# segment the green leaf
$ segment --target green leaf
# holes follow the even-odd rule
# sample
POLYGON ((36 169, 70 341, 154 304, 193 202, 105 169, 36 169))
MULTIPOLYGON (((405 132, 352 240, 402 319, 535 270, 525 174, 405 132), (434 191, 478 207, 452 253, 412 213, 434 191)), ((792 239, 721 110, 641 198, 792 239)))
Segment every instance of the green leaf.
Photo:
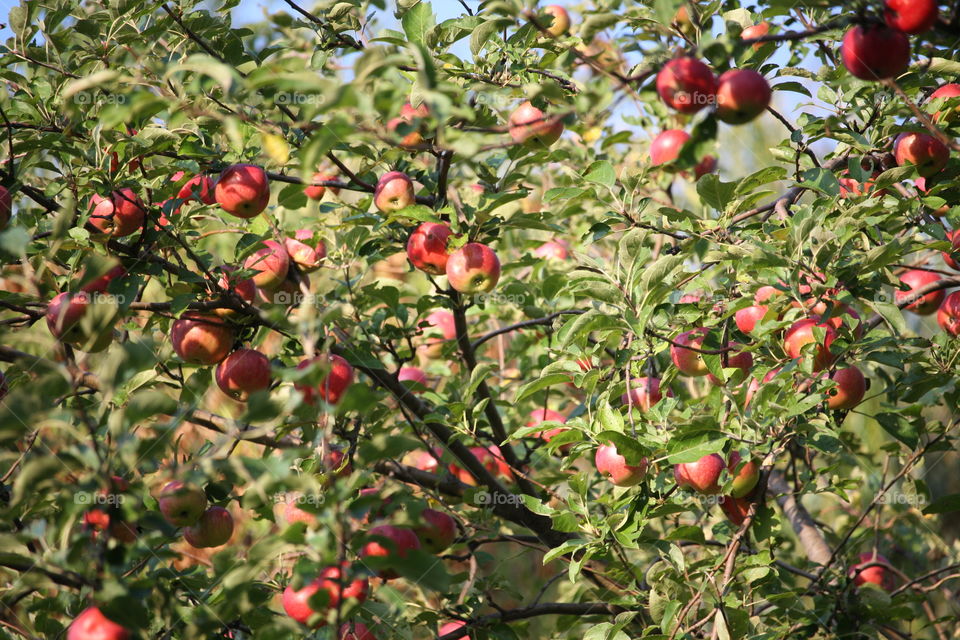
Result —
POLYGON ((950 513, 960 511, 960 494, 952 494, 938 499, 923 509, 923 514, 937 514, 950 513))
POLYGON ((426 34, 436 25, 435 17, 429 2, 421 1, 404 14, 401 20, 404 31, 411 42, 419 44, 426 44, 426 34))
POLYGON ((830 196, 838 196, 840 191, 840 185, 836 176, 832 171, 817 167, 809 169, 803 172, 804 179, 803 184, 806 187, 811 188, 830 196))
POLYGON ((729 183, 723 183, 716 174, 709 174, 704 176, 698 181, 696 186, 697 192, 703 202, 719 211, 724 211, 736 192, 737 188, 737 183, 733 182, 729 183))
POLYGON ((615 185, 616 175, 613 167, 611 163, 603 160, 592 163, 583 177, 586 181, 602 185, 608 187, 612 187, 615 185))

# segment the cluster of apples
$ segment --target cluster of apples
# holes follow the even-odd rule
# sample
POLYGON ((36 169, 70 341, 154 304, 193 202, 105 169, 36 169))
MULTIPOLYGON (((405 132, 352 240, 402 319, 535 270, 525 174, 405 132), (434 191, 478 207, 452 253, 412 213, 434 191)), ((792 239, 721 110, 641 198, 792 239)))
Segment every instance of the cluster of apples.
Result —
POLYGON ((203 490, 194 485, 175 480, 165 485, 158 494, 157 498, 159 509, 163 517, 169 524, 182 529, 184 539, 194 548, 206 548, 217 547, 227 543, 232 535, 234 527, 233 517, 227 509, 216 505, 208 507, 207 497, 203 490))
POLYGON ((910 45, 908 34, 921 34, 932 28, 937 20, 939 12, 936 0, 884 0, 884 22, 872 22, 853 26, 844 36, 841 47, 841 56, 844 65, 852 75, 865 80, 880 80, 895 77, 907 69, 910 59, 910 45))
POLYGON ((447 248, 453 232, 449 226, 443 223, 425 222, 418 226, 409 237, 406 248, 408 258, 415 267, 431 275, 446 275, 450 286, 462 293, 483 293, 491 291, 499 281, 501 270, 500 262, 495 252, 487 245, 470 241, 452 252, 447 248))

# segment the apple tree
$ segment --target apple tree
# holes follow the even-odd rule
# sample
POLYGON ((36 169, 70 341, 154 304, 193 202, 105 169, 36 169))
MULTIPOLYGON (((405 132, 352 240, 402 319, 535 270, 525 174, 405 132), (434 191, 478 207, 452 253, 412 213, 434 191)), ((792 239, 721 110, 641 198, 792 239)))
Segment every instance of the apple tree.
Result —
POLYGON ((229 638, 419 639, 958 638, 960 485, 956 481, 960 312, 960 115, 960 6, 926 0, 768 2, 625 0, 537 6, 530 0, 336 0, 252 2, 22 0, 4 20, 0 65, 0 512, 0 638, 91 640, 229 638))

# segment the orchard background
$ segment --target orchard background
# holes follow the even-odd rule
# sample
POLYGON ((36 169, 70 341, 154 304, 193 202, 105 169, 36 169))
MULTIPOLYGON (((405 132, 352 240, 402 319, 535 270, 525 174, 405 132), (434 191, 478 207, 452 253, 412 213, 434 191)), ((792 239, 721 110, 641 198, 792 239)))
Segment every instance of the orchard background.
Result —
POLYGON ((207 2, 28 0, 8 10, 0 53, 0 360, 4 363, 0 412, 0 638, 141 639, 658 638, 960 638, 957 456, 960 299, 958 222, 960 5, 917 0, 752 3, 613 0, 547 8, 516 0, 207 2))

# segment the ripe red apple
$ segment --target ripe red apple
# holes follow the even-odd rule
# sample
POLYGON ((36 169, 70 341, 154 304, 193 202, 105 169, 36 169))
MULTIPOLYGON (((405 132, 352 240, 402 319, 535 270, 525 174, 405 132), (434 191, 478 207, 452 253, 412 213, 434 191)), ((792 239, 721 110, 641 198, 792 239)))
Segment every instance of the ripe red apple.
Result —
MULTIPOLYGON (((252 303, 256 297, 257 289, 253 280, 248 278, 240 278, 234 273, 237 271, 236 267, 228 265, 224 265, 219 268, 221 275, 217 283, 222 289, 231 291, 236 294, 239 298, 248 303, 252 303)), ((235 314, 236 313, 233 309, 225 308, 212 309, 212 313, 224 318, 235 314)))
POLYGON ((951 248, 950 252, 941 252, 945 263, 950 267, 957 270, 960 270, 960 263, 956 260, 960 259, 960 229, 946 232, 947 239, 951 242, 951 248))
POLYGON ((385 174, 379 179, 374 192, 374 204, 381 212, 389 213, 403 209, 416 203, 413 181, 404 173, 397 171, 392 171, 385 174))
POLYGON ((326 256, 326 248, 323 240, 315 241, 313 232, 307 229, 300 229, 295 232, 294 238, 286 237, 284 241, 284 247, 289 257, 303 273, 310 273, 319 269, 323 260, 326 256))
POLYGON ((398 381, 402 383, 408 383, 403 385, 408 387, 412 393, 418 394, 422 393, 429 388, 427 376, 420 368, 405 366, 400 369, 398 373, 398 381))
POLYGON ((712 70, 704 63, 691 57, 680 57, 672 60, 665 65, 657 75, 656 86, 658 93, 665 104, 679 112, 689 114, 694 113, 714 103, 716 99, 717 89, 717 82, 712 70))
POLYGON ((311 387, 302 383, 295 383, 294 387, 303 394, 305 403, 312 405, 319 399, 331 404, 338 404, 343 394, 353 382, 354 374, 353 368, 345 359, 338 355, 332 354, 328 356, 317 356, 303 360, 298 365, 297 369, 304 369, 315 363, 326 362, 329 369, 319 384, 315 387, 311 387))
POLYGON ((760 465, 753 459, 743 462, 740 454, 736 451, 732 451, 728 456, 727 469, 733 477, 732 482, 731 496, 734 498, 743 498, 750 495, 759 482, 760 474, 760 465))
POLYGON ((183 532, 184 539, 192 546, 196 548, 206 548, 217 547, 227 543, 233 534, 234 524, 233 518, 229 511, 222 507, 212 506, 204 512, 196 523, 185 528, 183 532))
POLYGON ((48 329, 53 336, 59 340, 70 343, 74 342, 80 338, 80 321, 91 304, 89 295, 85 292, 77 293, 62 292, 54 297, 48 304, 45 316, 48 329))
POLYGON ((225 212, 244 219, 250 219, 261 213, 269 203, 270 195, 270 190, 268 177, 262 168, 251 164, 235 164, 223 170, 215 187, 215 195, 216 201, 225 212))
POLYGON ((936 22, 938 17, 938 8, 936 0, 884 0, 884 16, 886 24, 892 29, 898 30, 908 34, 918 34, 930 30, 936 22))
POLYGON ((833 371, 830 379, 835 382, 836 386, 827 392, 827 405, 830 409, 841 410, 852 409, 862 401, 866 391, 866 381, 860 370, 855 365, 833 371))
POLYGON ((858 78, 866 80, 879 80, 898 76, 907 69, 910 59, 910 44, 906 35, 901 31, 877 24, 856 25, 846 32, 842 42, 841 53, 843 64, 851 74, 858 78))
POLYGON ((949 150, 940 140, 926 133, 909 132, 901 134, 897 137, 894 146, 894 153, 898 166, 915 165, 919 175, 928 178, 937 174, 945 167, 949 159, 949 150))
POLYGON ((674 475, 678 486, 691 489, 702 494, 712 495, 719 493, 720 489, 718 482, 723 470, 727 466, 722 456, 716 453, 704 456, 696 462, 688 463, 679 463, 674 466, 674 475))
MULTIPOLYGON (((388 121, 387 126, 388 131, 394 132, 401 124, 416 125, 420 119, 429 117, 429 109, 426 104, 422 103, 415 109, 409 102, 404 104, 401 108, 399 117, 394 118, 388 121)), ((419 130, 414 130, 403 137, 400 142, 400 146, 407 147, 415 147, 425 141, 419 130)))
POLYGON ((753 305, 739 310, 734 315, 735 322, 739 330, 745 333, 750 333, 755 329, 757 325, 766 314, 768 309, 768 305, 753 305))
POLYGON ((446 265, 446 273, 448 281, 453 288, 463 293, 482 293, 491 291, 496 285, 500 277, 501 266, 496 254, 486 245, 474 242, 465 245, 451 254, 446 265))
POLYGON ((321 570, 313 581, 298 590, 294 590, 291 586, 287 586, 282 595, 282 605, 287 615, 305 625, 314 614, 320 614, 321 618, 313 627, 325 626, 326 621, 323 617, 328 611, 338 608, 342 602, 352 599, 362 603, 367 599, 369 584, 366 578, 349 579, 345 570, 337 566, 330 566, 321 570), (314 594, 322 590, 326 593, 326 609, 316 610, 312 608, 309 601, 314 594))
POLYGON ((555 143, 562 135, 564 128, 562 120, 556 116, 549 116, 527 100, 514 110, 509 117, 509 133, 514 142, 518 144, 530 144, 547 147, 555 143))
POLYGON ((700 353, 685 347, 691 347, 702 350, 703 341, 708 332, 708 328, 700 327, 695 329, 682 333, 675 338, 670 348, 671 359, 676 367, 685 375, 697 377, 707 375, 708 371, 700 353))
MULTIPOLYGON (((769 33, 770 24, 765 21, 745 28, 741 32, 741 39, 748 40, 763 37, 769 33)), ((752 45, 755 50, 760 48, 764 43, 757 42, 752 45)))
POLYGON ((411 454, 411 465, 420 470, 432 473, 439 469, 439 464, 438 460, 442 455, 442 450, 434 447, 433 452, 421 450, 411 454))
POLYGON ((945 298, 945 290, 940 290, 929 293, 918 298, 915 292, 924 287, 939 281, 941 277, 934 272, 914 269, 907 271, 899 277, 900 281, 909 286, 909 291, 895 290, 895 302, 899 305, 909 301, 911 302, 903 308, 919 315, 928 315, 934 313, 945 298))
POLYGON ((424 329, 425 338, 422 351, 427 358, 436 358, 440 356, 445 342, 456 340, 456 331, 454 318, 451 312, 444 309, 439 309, 430 313, 425 319, 428 326, 424 329))
POLYGON ((827 367, 832 361, 832 355, 830 351, 830 346, 837 337, 836 329, 829 324, 820 322, 818 317, 800 319, 785 331, 783 342, 784 350, 790 358, 797 359, 802 358, 802 349, 805 345, 818 342, 814 332, 814 327, 820 327, 825 333, 823 343, 817 344, 813 365, 813 371, 819 371, 827 367))
POLYGON ((650 145, 650 157, 652 165, 657 166, 674 162, 679 157, 682 147, 690 139, 690 135, 686 132, 680 129, 670 129, 660 132, 650 145))
POLYGON ((641 459, 639 465, 628 465, 624 456, 619 454, 615 445, 611 443, 599 446, 596 452, 594 461, 598 472, 616 486, 627 487, 636 485, 642 480, 646 473, 648 466, 646 458, 641 459))
MULTIPOLYGON (((216 203, 215 189, 215 183, 207 174, 198 174, 193 177, 180 188, 177 194, 177 198, 187 201, 193 200, 206 205, 211 205, 216 203)), ((183 177, 184 173, 179 171, 171 177, 171 181, 178 181, 183 177)))
POLYGON ((193 364, 208 365, 216 364, 226 358, 233 346, 235 338, 233 330, 222 320, 216 316, 195 312, 187 312, 174 322, 171 328, 171 343, 178 356, 186 362, 193 364))
POLYGON ((12 213, 12 197, 10 192, 5 186, 0 186, 0 230, 3 230, 9 223, 12 213))
POLYGON ((719 78, 716 91, 717 117, 724 122, 731 124, 743 124, 752 120, 761 114, 769 104, 772 94, 769 84, 761 74, 751 69, 733 69, 725 72, 719 78))
POLYGON ((447 248, 447 242, 453 232, 448 225, 440 223, 424 222, 417 227, 409 237, 406 248, 408 258, 415 267, 427 273, 435 275, 443 275, 446 271, 449 254, 447 248))
POLYGON ((533 255, 544 260, 554 259, 559 260, 566 260, 569 256, 569 245, 565 240, 559 239, 554 239, 546 242, 538 247, 533 251, 533 255))
MULTIPOLYGON (((533 427, 547 421, 565 423, 567 418, 562 414, 553 410, 544 408, 540 408, 531 412, 525 426, 529 427, 533 427)), ((565 431, 567 429, 559 428, 548 429, 530 434, 547 442, 557 435, 565 431)))
POLYGON ((338 636, 338 640, 379 640, 363 622, 348 622, 341 625, 338 636))
POLYGON ((733 525, 738 527, 742 525, 746 518, 751 503, 749 498, 735 498, 731 496, 722 496, 718 499, 718 503, 724 513, 733 525))
MULTIPOLYGON (((363 546, 360 554, 362 558, 379 557, 390 559, 406 557, 409 551, 420 549, 420 542, 416 534, 411 529, 389 525, 380 525, 370 530, 366 536, 372 540, 363 546)), ((377 574, 386 581, 400 576, 393 569, 384 569, 377 574)))
MULTIPOLYGON (((742 373, 739 377, 735 373, 732 379, 736 382, 744 380, 748 377, 753 365, 753 357, 748 351, 727 351, 727 362, 725 368, 738 368, 742 373)), ((723 386, 723 382, 711 373, 708 373, 708 379, 713 385, 723 386)), ((740 347, 738 343, 732 342, 727 345, 727 348, 736 349, 740 347)), ((721 365, 723 361, 723 356, 721 356, 721 365)))
MULTIPOLYGON (((930 100, 960 97, 960 84, 954 83, 949 83, 942 86, 932 93, 930 97, 930 100)), ((944 113, 938 110, 934 115, 934 120, 938 122, 942 119, 949 122, 956 120, 960 111, 960 107, 956 107, 944 113)))
MULTIPOLYGON (((654 377, 638 377, 630 380, 629 391, 622 394, 620 400, 621 404, 625 405, 629 405, 640 408, 644 411, 648 411, 652 406, 660 401, 663 396, 661 392, 661 379, 654 377)), ((665 392, 668 397, 672 397, 673 393, 669 389, 665 392)))
POLYGON ((285 248, 274 240, 265 240, 262 247, 247 257, 244 263, 244 269, 257 271, 251 278, 257 287, 270 291, 276 291, 284 282, 288 272, 290 259, 285 248))
POLYGON ((89 219, 89 224, 98 231, 117 237, 124 237, 134 233, 143 227, 146 212, 138 195, 131 188, 124 188, 113 192, 109 199, 95 194, 91 200, 93 210, 89 219))
POLYGON ((297 494, 296 496, 287 496, 283 509, 283 517, 289 526, 299 522, 306 524, 308 528, 315 526, 318 522, 316 516, 312 513, 299 507, 299 501, 303 498, 297 494))
MULTIPOLYGON (((469 450, 477 459, 491 474, 508 479, 513 476, 508 465, 503 460, 498 447, 492 446, 488 448, 480 447, 470 447, 469 450)), ((470 486, 477 486, 477 482, 469 471, 461 468, 455 463, 451 463, 448 467, 449 472, 462 482, 470 486)))
POLYGON ((858 586, 868 583, 876 584, 886 591, 890 591, 894 588, 893 579, 893 575, 884 567, 877 565, 860 570, 860 567, 871 563, 880 562, 890 565, 889 560, 879 553, 874 553, 867 552, 859 554, 859 562, 851 567, 848 574, 854 579, 854 584, 858 586))
POLYGON ((92 280, 80 288, 82 292, 105 294, 111 282, 126 275, 126 270, 123 266, 119 265, 112 268, 104 274, 92 280))
POLYGON ((157 498, 159 509, 165 520, 176 527, 186 527, 196 524, 203 514, 207 507, 207 499, 203 490, 196 486, 179 481, 172 481, 163 487, 157 498))
POLYGON ((960 291, 956 291, 949 294, 944 300, 940 306, 937 313, 937 322, 944 331, 955 337, 960 335, 960 291))
MULTIPOLYGON (((321 200, 327 190, 336 195, 340 191, 339 187, 326 187, 322 185, 316 185, 312 184, 304 188, 305 195, 310 199, 317 201, 321 200)), ((336 181, 336 176, 325 173, 319 172, 312 175, 312 182, 336 181)))
POLYGON ((424 509, 420 515, 423 524, 413 529, 419 541, 420 546, 431 553, 438 554, 451 546, 456 538, 457 532, 456 521, 449 514, 432 509, 424 509))
POLYGON ((554 37, 558 37, 564 35, 569 29, 571 22, 569 14, 563 6, 557 5, 549 5, 543 8, 544 13, 552 17, 552 23, 545 30, 554 37))
POLYGON ((92 606, 87 608, 78 615, 71 624, 67 632, 66 640, 130 640, 132 634, 127 629, 109 619, 96 607, 96 606, 92 606))
POLYGON ((468 630, 466 627, 466 623, 462 621, 453 621, 443 624, 439 629, 438 634, 438 638, 445 636, 447 634, 451 634, 458 631, 462 632, 456 638, 465 638, 468 634, 468 630))
POLYGON ((269 359, 259 351, 251 349, 238 349, 225 358, 216 368, 215 377, 216 383, 225 394, 239 401, 246 401, 253 392, 268 389, 271 381, 271 365, 269 359))

